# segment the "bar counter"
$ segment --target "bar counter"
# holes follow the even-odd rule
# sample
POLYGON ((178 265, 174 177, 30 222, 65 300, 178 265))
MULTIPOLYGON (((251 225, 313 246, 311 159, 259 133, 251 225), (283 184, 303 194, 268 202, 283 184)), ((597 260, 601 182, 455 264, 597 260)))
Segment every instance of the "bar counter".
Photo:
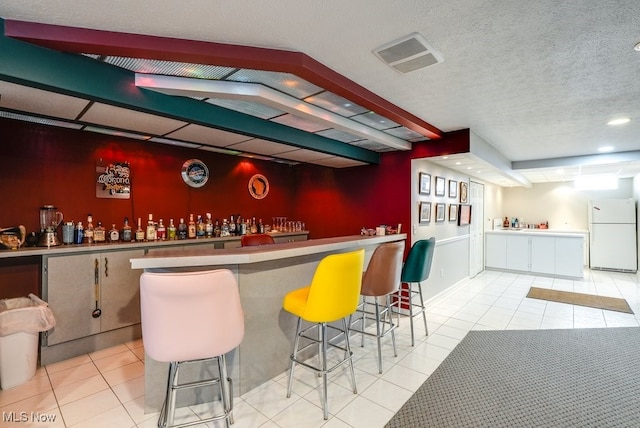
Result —
MULTIPOLYGON (((225 268, 231 270, 237 278, 245 320, 245 336, 240 346, 227 356, 229 374, 234 383, 234 395, 241 395, 287 370, 295 331, 296 318, 282 310, 282 300, 286 293, 309 284, 320 260, 329 254, 342 253, 361 249, 365 249, 365 268, 376 246, 387 242, 406 241, 406 233, 380 236, 351 236, 308 240, 253 247, 200 251, 187 248, 181 251, 161 250, 130 260, 132 268, 160 272, 190 271, 225 268)), ((165 393, 168 364, 155 361, 145 356, 145 412, 154 412, 160 409, 165 393)), ((180 406, 209 400, 213 398, 202 394, 185 395, 178 400, 180 406)), ((184 377, 196 379, 207 370, 195 364, 184 369, 184 377)))

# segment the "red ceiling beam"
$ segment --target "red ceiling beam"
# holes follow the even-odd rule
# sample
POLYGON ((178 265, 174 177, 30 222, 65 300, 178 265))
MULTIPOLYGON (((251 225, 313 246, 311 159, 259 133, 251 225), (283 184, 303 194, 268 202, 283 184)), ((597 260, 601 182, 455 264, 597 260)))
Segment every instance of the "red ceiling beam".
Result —
POLYGON ((4 20, 5 36, 64 52, 81 53, 172 61, 291 73, 373 111, 431 139, 440 139, 443 133, 434 126, 402 109, 315 60, 304 53, 292 51, 171 38, 79 28, 12 20, 4 20))

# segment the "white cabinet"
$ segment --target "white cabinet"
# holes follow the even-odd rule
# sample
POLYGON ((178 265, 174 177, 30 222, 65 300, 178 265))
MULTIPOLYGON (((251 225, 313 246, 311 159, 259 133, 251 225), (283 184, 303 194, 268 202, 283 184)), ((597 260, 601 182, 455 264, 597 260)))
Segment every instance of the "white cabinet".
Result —
POLYGON ((507 254, 506 267, 508 270, 529 271, 529 256, 530 250, 529 248, 530 244, 529 240, 530 240, 529 236, 519 234, 516 231, 515 234, 507 237, 507 254))
POLYGON ((540 274, 582 278, 583 274, 583 258, 584 236, 576 234, 558 234, 517 231, 485 233, 485 268, 540 274))
POLYGON ((555 268, 556 260, 556 243, 559 238, 546 236, 531 236, 531 266, 530 270, 533 272, 547 274, 555 274, 556 272, 555 268))
POLYGON ((68 341, 135 324, 140 322, 139 284, 140 271, 131 269, 129 259, 144 256, 144 249, 126 251, 118 251, 46 257, 46 274, 47 300, 56 320, 56 326, 48 334, 47 344, 51 345, 68 341), (100 317, 93 317, 93 311, 97 308, 101 310, 100 317))
POLYGON ((489 268, 506 269, 507 249, 507 236, 496 234, 485 234, 485 267, 489 268))

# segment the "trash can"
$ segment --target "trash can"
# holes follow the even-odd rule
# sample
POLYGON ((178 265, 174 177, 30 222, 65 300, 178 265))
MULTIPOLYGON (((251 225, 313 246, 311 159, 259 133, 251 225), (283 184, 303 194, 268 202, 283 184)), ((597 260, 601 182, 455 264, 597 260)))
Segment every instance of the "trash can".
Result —
POLYGON ((39 332, 48 330, 56 324, 52 311, 48 308, 48 304, 33 294, 29 294, 29 297, 23 297, 0 300, 0 388, 4 390, 27 382, 34 376, 37 366, 39 332))

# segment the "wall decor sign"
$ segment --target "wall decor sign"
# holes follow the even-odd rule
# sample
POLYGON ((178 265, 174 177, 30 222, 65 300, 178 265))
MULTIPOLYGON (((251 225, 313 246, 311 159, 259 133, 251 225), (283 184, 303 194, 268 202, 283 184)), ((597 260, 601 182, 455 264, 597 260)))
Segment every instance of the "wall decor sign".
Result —
POLYGON ((450 204, 449 207, 449 221, 452 222, 456 222, 457 220, 458 209, 458 205, 456 204, 450 204))
POLYGON ((436 222, 444 222, 445 218, 445 204, 443 203, 439 203, 437 204, 436 205, 436 222))
POLYGON ((118 162, 106 163, 101 160, 96 163, 96 197, 101 198, 129 199, 131 192, 131 172, 129 162, 118 162))
POLYGON ((258 199, 262 199, 266 197, 269 191, 269 183, 267 179, 264 175, 260 174, 254 174, 250 179, 248 185, 249 192, 253 198, 258 199))
POLYGON ((419 207, 419 222, 422 223, 426 223, 430 222, 431 218, 431 203, 429 202, 420 202, 419 207))
POLYGON ((468 186, 466 182, 460 182, 460 203, 465 204, 467 203, 468 199, 468 186))
POLYGON ((457 190, 458 184, 457 186, 457 181, 451 180, 449 180, 449 198, 457 198, 457 190))
POLYGON ((420 171, 419 176, 419 193, 424 195, 428 195, 430 194, 431 186, 431 175, 420 171))
POLYGON ((189 159, 182 165, 181 174, 183 181, 189 186, 195 188, 199 188, 205 185, 209 178, 209 171, 205 163, 200 160, 196 159, 189 159))
POLYGON ((435 195, 438 196, 444 196, 445 194, 445 183, 446 181, 444 177, 442 177, 436 176, 436 180, 435 187, 436 185, 435 191, 435 195))

